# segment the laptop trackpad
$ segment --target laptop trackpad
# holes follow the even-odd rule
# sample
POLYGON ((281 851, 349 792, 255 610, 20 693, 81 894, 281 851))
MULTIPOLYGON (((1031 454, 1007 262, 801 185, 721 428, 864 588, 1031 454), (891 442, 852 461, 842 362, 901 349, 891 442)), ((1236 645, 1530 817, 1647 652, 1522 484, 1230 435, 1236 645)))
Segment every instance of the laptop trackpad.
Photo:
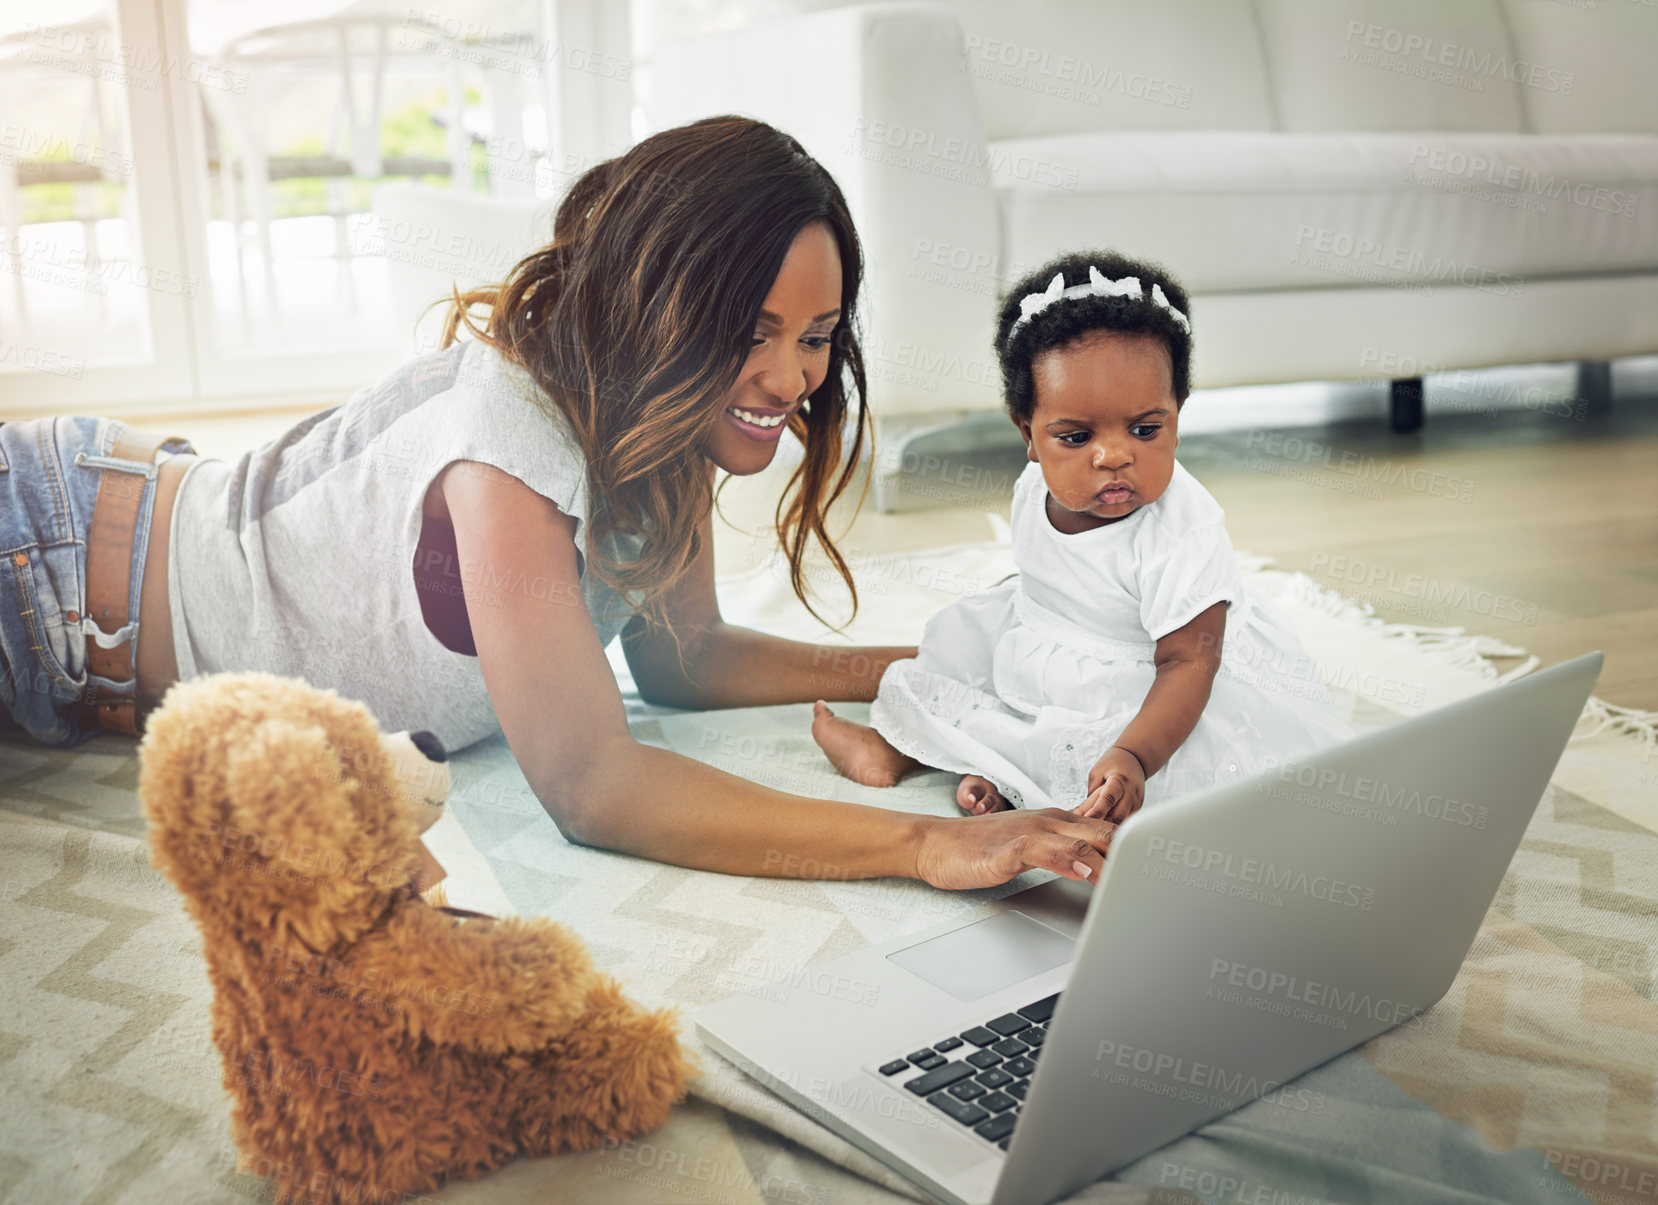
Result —
POLYGON ((1009 910, 887 955, 887 959, 964 1002, 973 1001, 1069 962, 1075 955, 1075 940, 1017 911, 1009 910))

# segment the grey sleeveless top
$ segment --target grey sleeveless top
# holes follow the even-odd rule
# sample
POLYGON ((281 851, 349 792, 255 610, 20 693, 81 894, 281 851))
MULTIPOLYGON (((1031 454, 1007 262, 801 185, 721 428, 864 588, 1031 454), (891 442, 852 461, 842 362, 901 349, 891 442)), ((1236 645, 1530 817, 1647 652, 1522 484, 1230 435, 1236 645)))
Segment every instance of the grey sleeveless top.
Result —
MULTIPOLYGON (((386 731, 429 729, 450 749, 458 749, 500 731, 477 658, 444 648, 424 623, 413 574, 425 492, 440 469, 457 460, 479 461, 511 474, 577 521, 576 547, 582 550, 589 508, 585 458, 568 420, 525 370, 486 344, 470 341, 420 356, 341 404, 312 415, 234 462, 201 458, 182 480, 171 522, 170 607, 180 680, 223 670, 261 670, 298 677, 366 704, 386 731)), ((582 565, 581 593, 602 645, 609 643, 631 616, 639 598, 622 599, 582 565)), ((472 566, 429 566, 422 579, 449 582, 458 593, 472 566)), ((624 561, 638 557, 641 538, 612 536, 601 550, 624 561)), ((485 588, 535 590, 536 583, 495 580, 485 588)))

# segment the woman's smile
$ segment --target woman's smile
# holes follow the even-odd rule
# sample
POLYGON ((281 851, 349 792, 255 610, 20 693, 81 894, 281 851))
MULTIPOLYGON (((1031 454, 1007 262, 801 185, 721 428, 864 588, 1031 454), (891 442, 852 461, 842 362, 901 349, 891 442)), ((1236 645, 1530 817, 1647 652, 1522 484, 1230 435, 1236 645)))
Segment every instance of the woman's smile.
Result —
POLYGON ((758 442, 771 443, 779 439, 789 417, 798 406, 785 409, 729 406, 725 411, 726 419, 745 435, 758 442))

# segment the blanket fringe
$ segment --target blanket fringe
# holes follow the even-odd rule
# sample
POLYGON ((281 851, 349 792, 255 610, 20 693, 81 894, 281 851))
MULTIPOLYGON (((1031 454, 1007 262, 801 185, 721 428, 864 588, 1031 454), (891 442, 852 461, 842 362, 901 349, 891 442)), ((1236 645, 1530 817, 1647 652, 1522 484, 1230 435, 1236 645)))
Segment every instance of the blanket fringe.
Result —
POLYGON ((1609 728, 1638 738, 1651 749, 1658 748, 1658 711, 1626 708, 1607 703, 1595 696, 1591 696, 1579 721, 1580 725, 1593 724, 1587 730, 1573 734, 1573 739, 1595 735, 1609 728))
MULTIPOLYGON (((1286 578, 1297 601, 1311 609, 1371 631, 1442 664, 1475 675, 1499 686, 1538 669, 1541 660, 1520 646, 1483 635, 1469 635, 1464 627, 1437 627, 1385 621, 1376 616, 1372 605, 1346 596, 1300 572, 1270 570, 1286 578), (1489 659, 1524 658, 1521 663, 1501 672, 1489 659)), ((1591 695, 1584 707, 1570 741, 1579 741, 1608 730, 1636 737, 1649 747, 1658 747, 1658 712, 1615 706, 1591 695)), ((1273 558, 1240 552, 1239 568, 1247 574, 1271 569, 1273 558)))

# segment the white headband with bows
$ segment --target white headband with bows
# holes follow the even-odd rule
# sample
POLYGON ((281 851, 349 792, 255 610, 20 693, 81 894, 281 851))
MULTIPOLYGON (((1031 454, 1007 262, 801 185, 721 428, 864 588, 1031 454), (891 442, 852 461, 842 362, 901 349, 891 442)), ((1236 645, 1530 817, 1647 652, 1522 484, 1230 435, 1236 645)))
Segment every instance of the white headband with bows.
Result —
MULTIPOLYGON (((1103 276, 1094 266, 1089 265, 1089 283, 1065 287, 1063 273, 1056 273, 1044 292, 1027 294, 1020 302, 1020 315, 1009 330, 1008 338, 1009 344, 1019 328, 1038 313, 1059 301, 1090 296, 1120 296, 1142 301, 1144 296, 1140 279, 1136 276, 1129 276, 1113 281, 1103 276)), ((1171 304, 1158 283, 1153 283, 1150 295, 1151 302, 1165 310, 1186 334, 1190 334, 1190 323, 1185 314, 1171 304)))

